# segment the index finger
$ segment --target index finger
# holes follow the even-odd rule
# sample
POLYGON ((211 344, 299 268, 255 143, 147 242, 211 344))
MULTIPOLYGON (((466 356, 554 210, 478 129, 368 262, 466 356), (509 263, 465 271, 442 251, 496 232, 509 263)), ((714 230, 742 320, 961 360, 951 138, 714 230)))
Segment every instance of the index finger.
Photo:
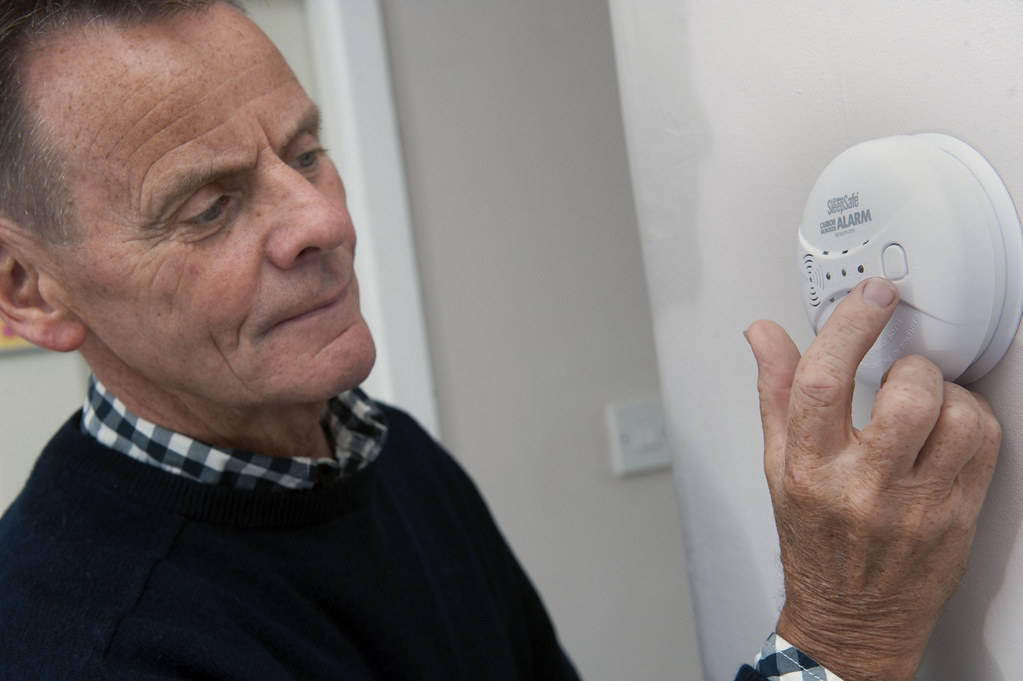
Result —
POLYGON ((878 337, 897 306, 898 292, 894 284, 883 278, 870 278, 858 285, 837 306, 801 360, 796 370, 790 400, 789 442, 797 445, 797 451, 803 450, 810 454, 839 451, 847 442, 852 430, 851 414, 853 389, 857 367, 878 337))

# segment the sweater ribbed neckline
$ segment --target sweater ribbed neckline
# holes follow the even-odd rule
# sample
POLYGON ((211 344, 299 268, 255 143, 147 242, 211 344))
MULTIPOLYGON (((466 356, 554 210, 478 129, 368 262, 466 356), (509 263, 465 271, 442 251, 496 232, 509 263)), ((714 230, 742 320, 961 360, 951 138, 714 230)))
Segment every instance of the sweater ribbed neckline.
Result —
POLYGON ((328 521, 362 504, 371 490, 378 466, 376 462, 345 478, 311 490, 273 491, 255 491, 208 485, 168 473, 136 461, 103 445, 81 431, 79 413, 66 422, 42 452, 32 475, 49 477, 43 489, 68 484, 75 488, 89 486, 133 504, 200 522, 240 528, 271 529, 318 524, 328 521))

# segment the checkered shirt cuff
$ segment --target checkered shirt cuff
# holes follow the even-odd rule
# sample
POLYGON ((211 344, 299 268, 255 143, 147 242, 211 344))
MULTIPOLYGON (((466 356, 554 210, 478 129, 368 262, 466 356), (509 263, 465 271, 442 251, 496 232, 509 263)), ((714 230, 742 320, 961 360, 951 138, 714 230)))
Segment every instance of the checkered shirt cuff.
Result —
POLYGON ((825 668, 790 644, 776 633, 772 633, 765 642, 754 664, 756 670, 770 681, 841 681, 840 677, 825 668))

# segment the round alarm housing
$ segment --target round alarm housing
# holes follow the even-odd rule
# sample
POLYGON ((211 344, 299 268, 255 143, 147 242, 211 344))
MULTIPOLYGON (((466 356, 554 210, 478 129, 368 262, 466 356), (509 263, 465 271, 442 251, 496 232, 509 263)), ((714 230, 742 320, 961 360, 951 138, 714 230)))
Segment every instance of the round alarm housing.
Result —
POLYGON ((1011 346, 1023 314, 1023 232, 1009 192, 992 166, 975 149, 959 139, 944 134, 930 133, 889 137, 861 143, 843 152, 826 167, 810 193, 799 230, 799 262, 805 311, 816 334, 842 298, 866 277, 883 276, 895 282, 901 295, 897 310, 859 367, 857 380, 878 389, 885 372, 898 357, 921 354, 940 367, 946 379, 966 384, 981 378, 997 364, 1011 346))

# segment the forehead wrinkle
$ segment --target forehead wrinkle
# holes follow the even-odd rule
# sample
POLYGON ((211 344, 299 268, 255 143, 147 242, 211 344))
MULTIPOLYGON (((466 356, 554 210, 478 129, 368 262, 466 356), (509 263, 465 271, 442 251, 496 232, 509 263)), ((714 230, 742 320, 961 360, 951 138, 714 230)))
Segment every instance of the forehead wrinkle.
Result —
MULTIPOLYGON (((212 136, 230 125, 241 116, 251 115, 252 107, 268 97, 272 97, 297 81, 292 76, 283 78, 267 90, 247 99, 224 120, 195 137, 191 137, 180 144, 172 143, 155 158, 144 162, 146 166, 140 178, 128 171, 129 201, 138 212, 147 215, 164 210, 167 204, 193 184, 196 191, 202 184, 195 185, 200 173, 191 173, 192 182, 174 182, 174 188, 162 196, 155 196, 147 200, 145 196, 145 188, 151 174, 163 160, 185 148, 212 136), (161 203, 160 211, 148 210, 147 204, 161 203)), ((130 153, 124 163, 129 168, 147 148, 159 143, 159 138, 165 135, 171 135, 177 126, 197 126, 200 121, 195 118, 200 114, 172 117, 157 129, 149 133, 148 138, 130 153)), ((203 102, 207 101, 223 83, 241 78, 251 70, 258 67, 258 63, 222 79, 197 101, 188 105, 190 111, 200 111, 203 102)), ((170 94, 163 103, 167 102, 174 97, 170 94)), ((150 112, 160 107, 159 102, 150 112)), ((211 107, 215 112, 217 107, 211 107)))
MULTIPOLYGON (((227 83, 233 80, 238 81, 270 59, 264 59, 245 68, 227 75, 217 82, 209 86, 206 93, 193 102, 189 103, 189 112, 184 116, 170 116, 166 122, 148 135, 148 139, 132 151, 124 161, 129 165, 137 155, 143 151, 149 141, 153 141, 158 136, 178 125, 185 125, 196 118, 195 112, 201 111, 203 105, 211 96, 223 94, 218 91, 227 83)), ((126 138, 131 131, 139 126, 147 119, 157 115, 157 110, 166 105, 173 108, 179 99, 187 99, 186 84, 160 98, 143 116, 136 120, 112 146, 111 151, 126 138)), ((292 78, 282 78, 280 82, 275 84, 268 90, 252 98, 247 99, 245 104, 256 101, 274 93, 291 82, 292 78)), ((233 119, 238 113, 237 109, 227 121, 219 124, 203 135, 214 131, 233 119)))
MULTIPOLYGON (((109 155, 113 155, 114 151, 128 138, 130 134, 155 114, 160 107, 170 96, 163 100, 154 102, 152 106, 129 126, 121 130, 120 136, 115 139, 111 145, 109 155)), ((108 126, 99 128, 94 137, 91 145, 95 146, 106 131, 117 124, 112 120, 108 120, 108 126)), ((142 84, 122 100, 122 104, 130 100, 134 94, 142 92, 147 84, 142 84)), ((151 137, 159 134, 176 122, 172 120, 159 128, 152 133, 151 137)), ((180 94, 184 89, 183 85, 171 94, 180 94)), ((130 162, 137 150, 127 157, 126 162, 130 162)))
MULTIPOLYGON (((126 127, 118 126, 118 122, 115 116, 108 116, 104 118, 105 124, 98 127, 90 142, 94 148, 109 129, 116 128, 120 130, 120 136, 116 138, 110 146, 112 152, 127 136, 153 113, 167 97, 156 99, 142 115, 138 117, 126 127)), ((128 81, 131 87, 124 90, 125 80, 122 76, 119 82, 114 83, 114 91, 124 93, 117 102, 109 103, 107 109, 113 111, 118 111, 127 109, 130 102, 137 98, 144 97, 147 92, 153 92, 154 86, 151 79, 143 79, 136 83, 128 81)), ((135 67, 131 65, 123 64, 123 60, 108 60, 112 64, 120 62, 125 67, 121 75, 126 75, 135 67)), ((173 92, 179 93, 185 88, 184 83, 173 92)))

